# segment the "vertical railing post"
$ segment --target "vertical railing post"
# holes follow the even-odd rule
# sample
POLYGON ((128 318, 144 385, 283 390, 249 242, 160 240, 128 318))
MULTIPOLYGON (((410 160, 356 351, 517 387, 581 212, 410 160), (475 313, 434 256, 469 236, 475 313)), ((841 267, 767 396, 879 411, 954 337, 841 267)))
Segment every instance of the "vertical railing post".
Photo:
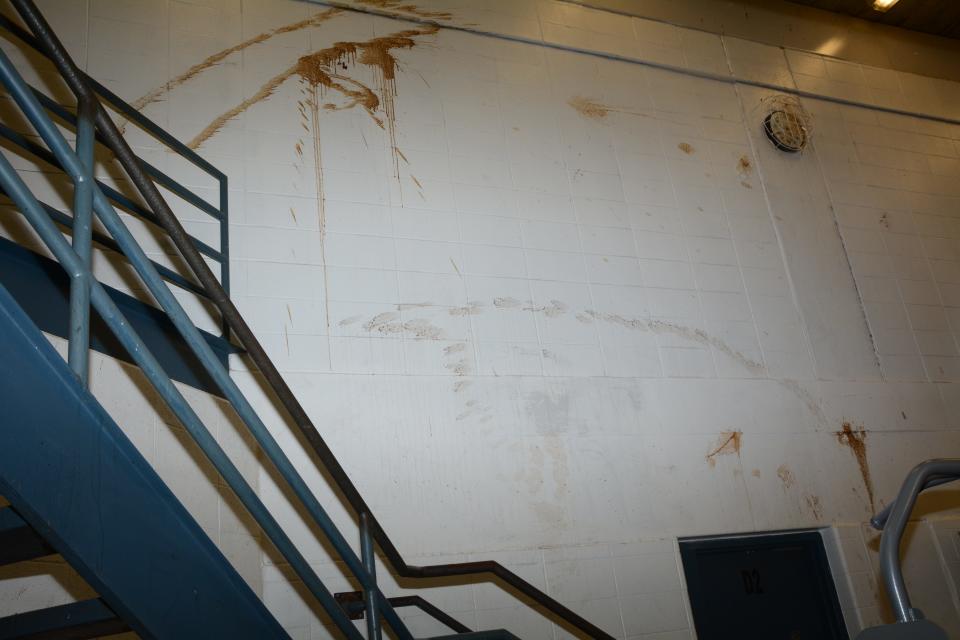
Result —
POLYGON ((368 513, 364 512, 360 515, 361 554, 363 564, 368 573, 370 583, 362 586, 364 590, 365 614, 368 640, 381 640, 381 632, 379 608, 379 590, 377 586, 376 575, 374 545, 370 529, 368 513))
MULTIPOLYGON (((222 176, 219 180, 220 241, 221 262, 220 267, 220 284, 228 296, 230 291, 230 263, 229 240, 229 217, 228 194, 228 184, 226 176, 222 176)), ((229 322, 226 317, 222 317, 222 336, 225 340, 230 341, 230 331, 229 322)))
MULTIPOLYGON (((74 204, 73 249, 87 269, 91 268, 92 241, 92 226, 94 150, 94 110, 90 100, 80 99, 77 109, 76 150, 84 173, 75 182, 74 204)), ((70 296, 70 319, 68 360, 69 364, 84 386, 88 386, 89 372, 90 284, 86 273, 72 274, 70 296)))

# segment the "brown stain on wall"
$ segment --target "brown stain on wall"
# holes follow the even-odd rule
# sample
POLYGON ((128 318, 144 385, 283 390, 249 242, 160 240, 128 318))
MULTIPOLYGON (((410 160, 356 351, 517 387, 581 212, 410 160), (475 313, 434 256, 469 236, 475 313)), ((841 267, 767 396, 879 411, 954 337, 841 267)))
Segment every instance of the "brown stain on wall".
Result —
POLYGON ((742 155, 739 160, 737 164, 737 171, 743 176, 749 175, 752 171, 752 164, 750 160, 746 155, 742 155))
POLYGON ((682 142, 677 145, 677 147, 679 150, 688 155, 692 155, 695 151, 694 147, 688 143, 682 142))
POLYGON ((862 427, 854 429, 849 422, 844 422, 840 431, 835 432, 838 442, 842 445, 848 447, 857 461, 868 496, 871 512, 876 512, 873 483, 867 457, 866 444, 867 431, 862 427))
POLYGON ((390 139, 396 173, 399 173, 399 157, 396 144, 396 116, 395 109, 397 61, 392 52, 397 49, 409 49, 416 45, 415 36, 435 34, 439 29, 433 25, 419 29, 407 30, 362 42, 336 42, 331 46, 300 58, 295 64, 269 80, 253 95, 216 118, 187 144, 194 150, 215 134, 230 120, 256 104, 268 98, 290 77, 297 75, 311 88, 311 105, 315 111, 321 108, 320 99, 325 91, 334 90, 348 98, 346 106, 338 107, 324 103, 324 107, 330 109, 348 109, 357 106, 363 107, 382 128, 385 122, 376 114, 378 108, 383 110, 390 139), (380 95, 359 81, 343 76, 340 71, 356 62, 373 70, 380 95))
POLYGON ((599 120, 606 118, 613 109, 608 106, 586 97, 582 96, 576 96, 568 100, 568 105, 575 109, 579 113, 588 118, 599 120))
POLYGON ((742 438, 742 431, 738 430, 726 431, 721 433, 714 447, 704 458, 712 468, 716 465, 716 457, 724 455, 735 455, 739 456, 741 448, 742 438))
POLYGON ((785 464, 778 466, 777 473, 785 490, 794 486, 796 479, 794 474, 790 468, 785 464))
POLYGON ((164 95, 173 89, 188 82, 205 71, 215 66, 231 55, 279 35, 293 32, 319 25, 333 17, 342 13, 341 9, 328 9, 309 18, 270 30, 257 35, 238 44, 222 50, 209 56, 199 63, 192 66, 186 71, 159 87, 155 88, 132 103, 133 107, 138 111, 157 101, 164 95))

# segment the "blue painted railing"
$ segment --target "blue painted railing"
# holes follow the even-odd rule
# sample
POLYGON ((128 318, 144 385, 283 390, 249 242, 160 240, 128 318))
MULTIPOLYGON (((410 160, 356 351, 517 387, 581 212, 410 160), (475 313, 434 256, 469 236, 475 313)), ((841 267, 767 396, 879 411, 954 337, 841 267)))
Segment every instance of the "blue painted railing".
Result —
MULTIPOLYGON (((84 76, 98 98, 171 152, 192 164, 217 185, 217 206, 138 156, 138 161, 146 173, 160 186, 167 189, 192 207, 218 223, 220 247, 215 248, 193 236, 192 241, 199 252, 217 264, 220 284, 228 294, 230 290, 228 178, 224 173, 100 83, 88 76, 84 76)), ((102 138, 95 131, 92 99, 78 101, 77 112, 62 105, 32 85, 30 90, 52 117, 75 132, 77 140, 76 153, 83 159, 92 161, 96 145, 107 149, 102 138)), ((76 211, 72 217, 43 204, 58 225, 72 230, 75 250, 89 255, 92 242, 122 256, 121 250, 111 238, 99 234, 84 226, 91 220, 90 208, 82 208, 92 204, 92 186, 82 183, 73 205, 76 211)), ((6 139, 18 153, 31 160, 38 160, 56 169, 63 170, 57 157, 47 149, 7 124, 0 122, 0 138, 6 139)), ((132 198, 94 178, 94 182, 114 205, 162 230, 162 226, 153 212, 132 198)), ((39 40, 8 17, 0 14, 0 36, 43 55, 48 55, 39 40)), ((164 265, 154 262, 154 266, 166 281, 201 298, 209 299, 207 291, 193 280, 164 265)), ((82 340, 76 340, 74 358, 83 358, 82 340)), ((77 292, 76 304, 83 304, 82 286, 77 292)), ((223 324, 224 337, 228 333, 223 324)), ((77 327, 81 336, 83 327, 77 327)))
POLYGON ((27 33, 8 20, 0 23, 50 59, 80 105, 72 112, 52 102, 27 84, 7 56, 0 50, 0 81, 45 145, 40 145, 5 127, 0 134, 65 172, 75 186, 73 217, 40 203, 5 156, 0 152, 0 186, 72 279, 70 366, 81 381, 85 380, 87 335, 90 307, 96 310, 163 400, 345 638, 363 638, 350 616, 366 615, 367 638, 380 638, 384 624, 395 638, 413 639, 394 606, 417 606, 468 638, 512 638, 505 630, 469 633, 466 627, 418 598, 386 598, 376 580, 374 547, 379 546, 392 570, 401 578, 426 578, 479 576, 506 584, 545 609, 569 630, 582 636, 612 640, 611 636, 498 563, 489 561, 414 567, 406 563, 229 298, 226 288, 213 274, 203 256, 219 260, 226 274, 226 177, 221 178, 221 248, 219 252, 188 236, 157 188, 158 183, 188 200, 181 187, 135 156, 100 102, 105 100, 199 166, 212 169, 211 175, 222 175, 79 70, 31 0, 9 0, 31 31, 27 33), (332 595, 175 386, 91 271, 89 247, 91 240, 121 251, 203 368, 229 402, 291 492, 360 585, 362 592, 332 595), (148 258, 114 208, 118 205, 162 226, 193 273, 203 294, 220 311, 226 328, 240 342, 358 519, 361 551, 357 553, 336 526, 170 290, 168 283, 183 286, 183 276, 162 268, 148 258), (148 206, 142 207, 95 180, 91 168, 91 140, 98 140, 109 148, 148 206), (71 147, 50 116, 77 126, 77 148, 71 147), (88 230, 95 217, 110 235, 104 238, 88 230), (73 247, 61 234, 58 224, 74 231, 73 247))

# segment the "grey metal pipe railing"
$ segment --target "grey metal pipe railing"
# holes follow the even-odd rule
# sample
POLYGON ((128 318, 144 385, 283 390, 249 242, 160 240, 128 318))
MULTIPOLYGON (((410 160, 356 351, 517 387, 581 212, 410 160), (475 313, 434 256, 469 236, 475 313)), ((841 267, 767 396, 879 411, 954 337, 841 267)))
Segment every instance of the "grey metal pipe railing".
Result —
POLYGON ((923 462, 912 469, 903 484, 894 502, 888 507, 881 539, 879 563, 882 579, 895 614, 899 622, 912 622, 922 618, 912 606, 903 576, 899 558, 901 541, 919 493, 926 488, 960 477, 960 459, 934 459, 923 462))
MULTIPOLYGON (((84 171, 75 182, 73 241, 73 247, 80 261, 90 270, 92 258, 92 217, 93 195, 94 138, 93 110, 89 100, 84 100, 78 104, 76 139, 76 153, 84 171)), ((68 353, 68 362, 84 387, 88 386, 89 376, 90 314, 90 278, 84 274, 71 279, 69 308, 70 318, 68 353)))
MULTIPOLYGON (((102 107, 97 102, 96 121, 97 129, 144 199, 153 211, 184 259, 222 315, 232 334, 246 350, 248 355, 289 415, 357 517, 367 514, 371 534, 398 577, 414 578, 460 577, 487 574, 492 575, 537 603, 569 625, 593 638, 613 640, 612 636, 497 562, 487 561, 420 566, 408 565, 300 404, 256 337, 193 244, 191 240, 155 185, 140 165, 139 160, 102 107)), ((13 5, 45 49, 46 53, 77 98, 95 97, 95 93, 31 0, 10 0, 13 5)), ((378 590, 380 603, 388 623, 396 614, 378 590)), ((355 571, 350 567, 358 577, 367 575, 365 570, 355 571)))
MULTIPOLYGON (((374 543, 370 531, 368 514, 364 513, 360 517, 360 529, 362 560, 371 577, 371 582, 376 586, 376 559, 374 551, 374 543)), ((368 640, 381 640, 380 615, 378 602, 375 590, 363 589, 366 613, 367 633, 368 640)))
MULTIPOLYGON (((885 526, 895 502, 893 502, 885 507, 870 520, 870 525, 877 530, 883 530, 885 526)), ((942 477, 933 477, 929 478, 921 489, 921 492, 925 490, 960 480, 960 476, 946 476, 942 477)))

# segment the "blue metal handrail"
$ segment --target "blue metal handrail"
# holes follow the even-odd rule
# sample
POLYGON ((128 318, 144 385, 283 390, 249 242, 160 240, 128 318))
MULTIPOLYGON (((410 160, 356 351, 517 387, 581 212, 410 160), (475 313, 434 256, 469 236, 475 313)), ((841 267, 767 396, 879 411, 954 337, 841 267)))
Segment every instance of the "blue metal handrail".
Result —
MULTIPOLYGON (((100 83, 84 74, 84 79, 92 87, 99 98, 173 152, 188 161, 217 183, 218 204, 214 205, 142 158, 137 158, 145 171, 158 184, 219 223, 219 250, 195 238, 193 242, 199 252, 217 263, 220 273, 219 282, 226 292, 230 290, 228 179, 224 173, 100 83)), ((114 204, 162 229, 161 225, 155 214, 115 189, 95 180, 100 188, 114 204)), ((58 168, 62 168, 56 158, 46 150, 8 126, 0 124, 0 135, 25 151, 58 168)), ((34 87, 30 88, 43 106, 61 122, 76 131, 79 139, 82 118, 34 87)), ((0 28, 45 57, 50 58, 49 53, 37 38, 8 17, 0 14, 0 28)), ((169 269, 155 263, 167 281, 204 298, 210 298, 206 290, 169 269)), ((94 141, 107 147, 100 134, 94 129, 94 141)), ((224 322, 221 329, 226 338, 229 333, 224 322)), ((101 239, 95 235, 94 239, 99 245, 101 239)))

